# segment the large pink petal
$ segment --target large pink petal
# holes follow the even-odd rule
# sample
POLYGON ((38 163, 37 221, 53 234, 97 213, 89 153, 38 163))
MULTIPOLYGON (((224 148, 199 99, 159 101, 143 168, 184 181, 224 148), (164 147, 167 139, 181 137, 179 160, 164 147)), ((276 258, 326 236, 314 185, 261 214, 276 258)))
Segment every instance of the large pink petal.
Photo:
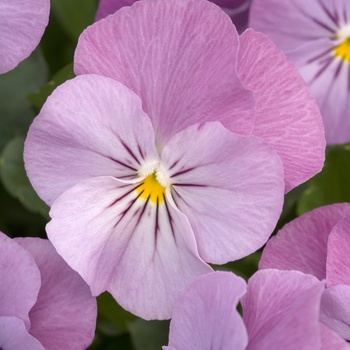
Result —
POLYGON ((348 217, 340 221, 335 225, 330 234, 328 239, 327 254, 326 277, 328 287, 333 286, 339 284, 345 284, 350 286, 350 217, 348 217))
POLYGON ((32 256, 16 242, 0 232, 0 317, 7 316, 12 317, 12 316, 24 321, 26 328, 30 328, 29 312, 35 303, 38 295, 41 283, 40 273, 32 256))
POLYGON ((277 234, 269 240, 263 252, 259 266, 261 268, 273 268, 291 270, 298 270, 315 276, 321 280, 326 278, 326 268, 327 244, 329 235, 332 229, 337 222, 346 216, 350 214, 350 204, 345 203, 333 204, 316 209, 303 215, 284 226, 277 234))
POLYGON ((75 78, 58 87, 48 99, 40 113, 31 126, 25 144, 24 157, 27 173, 34 187, 40 196, 50 205, 61 193, 83 180, 91 177, 104 175, 127 179, 135 179, 142 163, 158 159, 158 154, 154 145, 154 136, 151 123, 149 119, 142 110, 140 99, 126 87, 111 79, 94 75, 87 75, 75 78))
POLYGON ((50 0, 0 0, 0 19, 1 27, 0 50, 0 74, 4 73, 14 68, 23 60, 28 57, 38 44, 48 23, 49 18, 50 4, 50 0))
POLYGON ((43 344, 44 347, 51 350, 60 350, 65 349, 69 350, 82 349, 86 349, 91 343, 93 339, 95 331, 97 311, 96 308, 96 300, 92 297, 90 289, 79 275, 69 267, 57 253, 49 241, 36 238, 24 238, 15 240, 34 257, 36 263, 39 268, 42 282, 37 302, 31 310, 30 315, 31 324, 30 333, 43 344))
POLYGON ((291 350, 299 349, 320 350, 319 316, 321 296, 324 289, 324 283, 318 281, 315 277, 301 273, 297 271, 263 270, 253 275, 248 282, 247 294, 243 297, 242 301, 244 321, 247 328, 249 340, 247 350, 251 350, 255 349, 264 350, 278 349, 291 350))
POLYGON ((205 0, 150 0, 136 2, 132 7, 126 7, 89 27, 81 34, 75 55, 75 70, 76 74, 95 73, 114 78, 130 88, 141 97, 143 108, 151 118, 157 137, 157 144, 161 148, 171 136, 191 125, 202 121, 219 120, 233 131, 247 134, 252 130, 254 119, 254 101, 251 92, 243 88, 236 72, 236 63, 239 44, 239 37, 229 18, 215 5, 205 0))
POLYGON ((349 350, 349 344, 334 331, 322 323, 320 323, 321 335, 321 350, 349 350))
POLYGON ((200 255, 205 261, 213 263, 222 263, 241 258, 257 250, 266 242, 273 230, 279 217, 283 200, 284 186, 282 165, 280 159, 271 147, 260 139, 253 136, 247 137, 233 134, 216 121, 192 126, 174 136, 170 142, 165 145, 161 158, 161 163, 169 177, 175 202, 178 207, 188 218, 194 231, 200 255))
POLYGON ((246 285, 243 279, 228 272, 214 272, 199 277, 188 285, 178 300, 175 305, 173 316, 170 325, 169 346, 175 349, 182 350, 191 350, 195 349, 206 350, 244 350, 248 342, 246 330, 243 321, 236 308, 239 301, 246 289, 246 285))
POLYGON ((344 340, 350 341, 350 286, 346 285, 338 285, 326 289, 322 296, 321 313, 320 320, 325 324, 332 329, 341 336, 344 340))
POLYGON ((4 317, 0 316, 0 349, 9 350, 46 350, 39 341, 29 334, 22 320, 15 317, 4 317))
POLYGON ((47 226, 48 236, 59 253, 67 262, 74 269, 82 276, 91 287, 93 294, 97 295, 107 289, 124 308, 146 319, 163 318, 170 318, 175 300, 188 282, 197 276, 213 270, 199 258, 191 228, 185 216, 168 203, 168 199, 158 198, 159 202, 155 203, 149 197, 145 198, 137 190, 137 185, 126 185, 111 177, 97 177, 83 182, 63 193, 53 205, 50 213, 52 220, 47 226))
POLYGON ((238 70, 243 83, 255 93, 257 104, 256 119, 253 134, 263 138, 272 145, 282 159, 285 174, 286 192, 290 190, 311 177, 321 170, 324 162, 325 142, 323 125, 319 110, 305 83, 294 66, 280 50, 267 38, 261 34, 249 29, 240 37, 241 43, 238 64, 238 70))

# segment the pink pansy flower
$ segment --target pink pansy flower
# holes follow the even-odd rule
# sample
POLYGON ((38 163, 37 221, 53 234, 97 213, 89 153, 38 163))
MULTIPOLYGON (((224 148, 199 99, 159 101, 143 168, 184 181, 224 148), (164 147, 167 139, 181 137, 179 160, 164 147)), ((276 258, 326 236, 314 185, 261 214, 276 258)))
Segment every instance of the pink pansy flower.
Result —
POLYGON ((321 334, 318 320, 321 297, 325 285, 312 276, 295 271, 263 270, 258 272, 249 279, 247 287, 244 280, 229 272, 215 272, 199 277, 187 286, 176 303, 174 309, 173 317, 170 324, 169 345, 163 350, 191 350, 195 349, 206 350, 269 350, 273 349, 296 350, 320 350, 321 334), (243 313, 243 319, 239 314, 236 307, 241 298, 243 313))
MULTIPOLYGON (((210 0, 219 6, 230 16, 238 31, 239 32, 243 32, 247 28, 248 18, 248 12, 251 0, 210 0)), ((115 12, 125 6, 131 6, 135 2, 140 0, 100 0, 98 9, 96 15, 96 20, 99 20, 115 12)))
POLYGON ((0 49, 0 74, 5 73, 13 69, 23 60, 29 56, 38 44, 48 23, 49 18, 50 0, 0 0, 0 22, 1 26, 0 49))
POLYGON ((96 322, 96 301, 91 295, 89 288, 79 275, 70 268, 56 252, 49 241, 36 238, 21 238, 13 240, 0 232, 0 349, 9 350, 73 350, 84 349, 91 344, 94 334, 96 322))
POLYGON ((288 190, 320 170, 323 162, 324 144, 322 126, 316 105, 308 93, 305 84, 285 57, 262 35, 248 30, 240 39, 229 19, 216 5, 200 0, 139 1, 131 7, 126 7, 89 27, 81 36, 75 56, 75 71, 81 75, 58 88, 47 101, 29 131, 25 147, 25 162, 28 175, 38 193, 52 208, 50 213, 52 220, 47 227, 48 236, 60 254, 89 284, 95 296, 107 289, 124 308, 145 318, 170 318, 175 299, 190 280, 212 270, 205 262, 220 264, 246 256, 263 245, 271 234, 280 214, 284 190, 288 190))
POLYGON ((350 204, 343 203, 321 207, 305 214, 284 226, 277 235, 270 240, 264 250, 260 264, 260 268, 273 268, 298 270, 315 276, 321 280, 326 279, 327 288, 322 297, 321 321, 341 336, 346 341, 350 342, 350 213, 350 204))
POLYGON ((265 34, 274 41, 279 48, 283 50, 290 59, 295 63, 317 101, 324 120, 327 143, 332 144, 350 142, 350 2, 346 0, 331 1, 327 0, 254 0, 251 7, 249 26, 265 34))

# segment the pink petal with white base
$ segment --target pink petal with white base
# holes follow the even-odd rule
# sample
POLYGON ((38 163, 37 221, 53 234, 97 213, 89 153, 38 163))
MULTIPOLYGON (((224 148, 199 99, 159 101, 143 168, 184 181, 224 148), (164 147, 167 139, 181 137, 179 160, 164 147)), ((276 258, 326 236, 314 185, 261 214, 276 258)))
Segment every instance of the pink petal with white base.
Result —
POLYGON ((83 182, 63 193, 53 205, 50 213, 52 220, 47 226, 48 236, 59 253, 67 262, 74 269, 81 275, 90 286, 95 296, 107 289, 124 308, 146 319, 159 319, 170 318, 175 301, 184 287, 194 278, 213 270, 199 258, 190 225, 186 217, 170 204, 171 199, 166 196, 157 197, 157 201, 149 197, 144 198, 143 182, 134 185, 123 183, 111 177, 97 177, 83 182))
POLYGON ((350 218, 346 218, 338 222, 334 227, 329 235, 327 251, 327 265, 326 270, 327 275, 326 278, 328 287, 340 284, 350 285, 350 218))
POLYGON ((350 340, 350 286, 346 285, 338 285, 326 289, 322 296, 321 311, 320 320, 330 328, 332 329, 344 339, 349 342, 350 340))
POLYGON ((161 162, 172 186, 172 192, 176 205, 188 218, 195 234, 200 256, 207 262, 216 263, 222 263, 241 258, 257 250, 266 242, 273 230, 279 217, 283 201, 284 186, 282 165, 280 159, 271 147, 260 139, 253 136, 247 137, 233 134, 216 121, 192 126, 174 136, 165 146, 161 156, 161 162))
POLYGON ((329 234, 338 221, 350 214, 350 204, 345 203, 324 206, 304 214, 298 218, 287 224, 273 237, 269 240, 264 250, 260 261, 259 268, 273 268, 289 270, 298 270, 315 276, 321 280, 326 278, 326 267, 327 245, 329 234))
POLYGON ((323 124, 319 110, 305 83, 295 67, 287 58, 267 37, 248 29, 240 38, 241 45, 239 53, 238 70, 243 83, 255 93, 257 104, 256 120, 253 134, 262 138, 272 145, 281 158, 283 162, 287 192, 314 175, 322 169, 324 161, 325 143, 323 124))
POLYGON ((27 329, 30 327, 29 312, 35 303, 37 298, 41 283, 41 279, 39 270, 32 256, 16 242, 4 234, 0 232, 0 318, 4 316, 15 317, 23 321, 27 329))
POLYGON ((22 320, 15 317, 4 317, 0 316, 0 349, 9 350, 46 350, 39 341, 29 334, 22 320))
POLYGON ((170 324, 169 347, 180 350, 191 350, 195 349, 206 350, 244 350, 248 342, 246 330, 243 321, 236 308, 239 301, 246 290, 246 285, 243 279, 227 272, 215 272, 199 277, 188 285, 177 302, 174 309, 173 317, 170 324))
POLYGON ((111 79, 94 75, 87 75, 78 77, 65 83, 56 89, 47 101, 31 126, 25 143, 24 158, 28 176, 40 197, 50 205, 63 192, 81 181, 94 176, 113 176, 124 179, 132 180, 137 178, 137 172, 141 167, 141 163, 158 159, 158 154, 154 144, 154 134, 150 120, 142 110, 140 99, 126 87, 111 79))
POLYGON ((48 23, 49 18, 50 4, 50 0, 0 0, 0 19, 1 27, 0 50, 0 74, 5 73, 14 68, 23 60, 29 56, 39 43, 40 40, 48 23))
POLYGON ((65 350, 85 349, 91 344, 95 333, 97 311, 96 308, 96 300, 92 296, 89 288, 77 272, 73 271, 57 253, 49 241, 36 238, 15 239, 23 248, 30 252, 40 270, 42 284, 40 290, 37 302, 31 310, 30 315, 31 325, 30 332, 46 349, 55 350, 67 349, 65 350))
POLYGON ((204 0, 151 0, 136 2, 132 7, 126 7, 89 27, 81 34, 75 55, 75 70, 77 74, 95 73, 113 78, 131 89, 140 96, 144 111, 150 116, 157 138, 156 143, 160 150, 171 136, 193 124, 205 121, 218 120, 233 131, 246 134, 250 133, 253 127, 255 104, 252 93, 243 87, 236 73, 236 64, 239 42, 239 37, 229 18, 216 5, 204 0))
POLYGON ((315 277, 296 271, 262 270, 254 274, 248 282, 247 294, 243 297, 242 302, 244 321, 247 328, 249 340, 247 350, 257 349, 262 350, 278 349, 291 350, 299 349, 320 350, 319 316, 321 296, 324 289, 324 283, 319 281, 315 277))

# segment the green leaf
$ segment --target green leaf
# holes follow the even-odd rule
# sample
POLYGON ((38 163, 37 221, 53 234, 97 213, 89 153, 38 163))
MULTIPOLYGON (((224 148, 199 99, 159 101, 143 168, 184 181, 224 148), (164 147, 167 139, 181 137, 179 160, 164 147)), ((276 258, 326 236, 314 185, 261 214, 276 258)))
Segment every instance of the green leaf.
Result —
POLYGON ((127 324, 132 321, 136 319, 136 317, 119 306, 112 296, 106 292, 97 297, 98 309, 97 330, 101 333, 110 336, 116 336, 128 332, 128 328, 127 324))
POLYGON ((0 161, 0 176, 5 188, 10 194, 18 199, 24 206, 24 207, 33 212, 39 213, 47 217, 48 215, 48 207, 37 195, 31 185, 27 177, 24 167, 23 157, 24 139, 23 137, 17 137, 9 142, 4 149, 0 161))
POLYGON ((49 95, 60 85, 66 81, 75 77, 73 69, 73 63, 70 63, 57 72, 52 78, 49 82, 33 93, 28 96, 30 102, 37 112, 39 112, 46 100, 49 95))
POLYGON ((97 5, 96 0, 51 0, 52 12, 57 19, 60 23, 68 35, 70 35, 73 40, 77 40, 80 35, 85 28, 94 22, 94 18, 96 13, 97 5))
POLYGON ((321 173, 318 174, 307 182, 307 188, 301 196, 297 208, 298 214, 300 215, 306 212, 324 205, 340 202, 350 202, 350 144, 345 145, 329 147, 326 155, 326 159, 324 167, 321 173))
POLYGON ((34 117, 34 112, 27 98, 27 95, 42 86, 48 80, 48 68, 45 60, 40 50, 36 50, 32 55, 13 70, 0 76, 0 150, 14 137, 20 135, 25 135, 34 117))
POLYGON ((164 345, 168 345, 169 321, 146 321, 142 319, 138 319, 133 322, 129 324, 129 328, 132 341, 136 350, 159 350, 164 345))

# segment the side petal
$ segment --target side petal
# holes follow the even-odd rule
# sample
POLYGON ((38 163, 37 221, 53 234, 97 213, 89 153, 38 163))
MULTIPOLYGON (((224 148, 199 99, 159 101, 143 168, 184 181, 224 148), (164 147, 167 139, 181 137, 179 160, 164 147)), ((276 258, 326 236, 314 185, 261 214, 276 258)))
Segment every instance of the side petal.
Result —
POLYGON ((247 350, 259 349, 259 350, 282 349, 288 350, 303 349, 309 349, 320 350, 319 316, 321 297, 324 290, 324 284, 311 275, 306 275, 297 271, 263 270, 254 274, 248 282, 247 294, 243 297, 242 302, 244 321, 247 328, 249 340, 247 350))
POLYGON ((5 73, 13 69, 23 60, 29 56, 39 43, 40 40, 48 23, 49 18, 50 4, 50 0, 1 0, 0 5, 0 18, 1 28, 0 51, 0 74, 5 73))
POLYGON ((126 87, 111 79, 94 75, 87 75, 78 77, 63 84, 54 91, 45 104, 31 126, 25 144, 24 157, 27 174, 39 196, 50 205, 61 193, 81 181, 94 176, 113 176, 123 179, 134 179, 143 162, 158 159, 158 154, 154 144, 154 133, 149 119, 142 109, 140 99, 126 87))
POLYGON ((57 253, 49 241, 36 238, 22 238, 15 240, 33 256, 40 271, 42 283, 36 304, 30 311, 30 317, 31 323, 30 332, 35 338, 39 340, 44 347, 51 350, 58 350, 65 349, 69 350, 82 349, 86 349, 92 342, 95 332, 97 311, 95 298, 92 297, 90 289, 79 275, 69 267, 57 253))
POLYGON ((64 193, 55 201, 50 212, 52 219, 47 226, 48 236, 58 252, 84 279, 90 285, 93 295, 97 295, 106 290, 110 292, 122 307, 146 319, 161 319, 170 318, 175 300, 188 282, 200 275, 213 270, 199 258, 190 225, 185 216, 168 203, 168 199, 160 197, 156 203, 150 197, 144 198, 142 193, 137 190, 140 185, 127 185, 111 177, 97 177, 80 183, 64 193))
POLYGON ((46 350, 39 341, 29 334, 22 320, 15 317, 4 317, 0 316, 0 349, 9 350, 24 350, 22 349, 31 350, 46 350))
POLYGON ((161 163, 169 177, 175 202, 179 209, 188 217, 195 235, 200 256, 206 261, 219 264, 244 257, 260 248, 267 240, 271 234, 277 222, 282 208, 284 188, 283 173, 281 162, 279 158, 272 148, 263 141, 253 136, 247 137, 233 134, 216 121, 192 126, 174 136, 164 148, 161 158, 161 163))
POLYGON ((202 350, 245 350, 248 342, 246 330, 243 321, 236 308, 241 297, 245 294, 246 288, 245 280, 231 273, 225 272, 214 272, 199 277, 190 283, 183 292, 176 303, 172 319, 170 325, 169 344, 170 348, 185 350, 201 349, 202 350))
POLYGON ((268 241, 261 258, 259 268, 272 268, 288 270, 298 270, 315 276, 321 280, 326 278, 326 268, 327 246, 328 238, 331 231, 338 221, 350 214, 350 204, 345 203, 334 204, 318 208, 302 215, 284 226, 277 234, 268 241))
POLYGON ((247 134, 251 132, 254 120, 255 102, 251 92, 243 88, 236 71, 236 63, 239 44, 239 37, 231 21, 220 8, 208 1, 198 0, 151 0, 136 2, 133 6, 124 8, 87 28, 80 37, 75 54, 75 70, 77 74, 95 73, 113 78, 128 87, 140 96, 144 110, 149 115, 155 130, 158 148, 162 148, 169 138, 188 126, 202 121, 219 120, 226 126, 235 132, 247 134))
POLYGON ((37 300, 38 295, 41 283, 41 279, 39 270, 32 256, 16 242, 0 232, 0 317, 15 317, 20 320, 24 321, 26 328, 30 328, 29 312, 37 300))
POLYGON ((342 338, 334 331, 322 323, 320 323, 321 335, 321 350, 330 350, 328 349, 337 350, 349 350, 349 346, 347 342, 342 338))
POLYGON ((272 145, 282 160, 284 168, 286 192, 312 177, 322 169, 325 156, 325 140, 322 119, 317 105, 310 93, 307 86, 295 67, 279 49, 266 36, 249 29, 240 36, 241 44, 239 54, 238 69, 242 82, 255 93, 257 103, 255 124, 253 134, 262 138, 267 142, 272 145))
POLYGON ((350 216, 338 222, 333 228, 330 234, 328 239, 327 254, 326 277, 327 285, 328 287, 340 284, 350 285, 350 216))
POLYGON ((346 285, 338 285, 326 289, 322 296, 321 311, 320 320, 344 339, 350 343, 350 286, 346 285))

